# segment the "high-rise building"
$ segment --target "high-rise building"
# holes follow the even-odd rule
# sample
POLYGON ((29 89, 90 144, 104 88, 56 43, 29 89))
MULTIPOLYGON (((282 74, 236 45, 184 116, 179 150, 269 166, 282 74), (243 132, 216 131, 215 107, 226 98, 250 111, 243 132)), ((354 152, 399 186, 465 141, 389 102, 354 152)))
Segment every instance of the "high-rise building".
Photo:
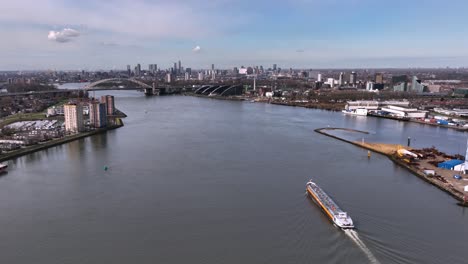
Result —
POLYGON ((357 76, 356 72, 352 71, 354 72, 351 72, 350 76, 350 80, 349 81, 351 85, 355 85, 357 82, 357 76))
POLYGON ((273 64, 273 71, 276 71, 277 69, 277 64, 273 64))
POLYGON ((176 74, 178 72, 177 63, 175 62, 174 61, 173 72, 171 73, 176 74))
POLYGON ((131 65, 127 65, 127 73, 129 77, 131 74, 131 65))
POLYGON ((424 87, 420 80, 419 80, 417 76, 413 76, 412 81, 411 91, 413 92, 422 93, 424 89, 424 87))
POLYGON ((75 133, 81 132, 84 130, 83 119, 83 109, 80 103, 74 103, 72 104, 65 104, 64 107, 65 126, 65 130, 68 132, 75 133))
POLYGON ((204 79, 204 73, 203 72, 199 72, 198 75, 198 79, 199 81, 203 81, 204 79))
POLYGON ((138 64, 137 65, 135 68, 135 76, 140 76, 141 74, 141 66, 142 65, 138 64))
POLYGON ((179 59, 178 64, 178 73, 182 73, 182 69, 181 62, 179 59))
POLYGON ((393 89, 394 91, 401 92, 406 92, 408 90, 407 87, 407 82, 399 82, 401 83, 394 84, 393 89))
POLYGON ((190 79, 190 73, 189 72, 185 72, 185 79, 184 77, 185 81, 191 80, 190 79))
POLYGON ((366 90, 368 91, 372 91, 374 88, 374 83, 370 81, 369 80, 366 84, 366 90))
POLYGON ((149 68, 148 66, 149 72, 150 72, 154 74, 157 70, 157 64, 149 64, 149 68))
POLYGON ((215 67, 215 65, 213 63, 211 66, 211 70, 214 71, 215 67))
POLYGON ((397 76, 392 76, 392 84, 398 84, 402 82, 407 82, 408 80, 408 76, 406 75, 395 75, 397 76))
POLYGON ((377 84, 381 84, 385 83, 383 81, 383 74, 381 73, 376 73, 375 76, 375 83, 377 84))
POLYGON ((97 101, 92 101, 89 105, 89 109, 90 125, 96 128, 101 128, 106 126, 107 124, 107 112, 106 105, 105 103, 101 103, 97 101))
POLYGON ((173 80, 173 74, 171 73, 167 73, 166 76, 165 80, 167 84, 168 83, 171 83, 173 80))
POLYGON ((103 95, 105 96, 101 96, 101 103, 104 103, 106 106, 106 114, 109 115, 114 115, 115 111, 115 109, 114 96, 110 95, 103 95))
POLYGON ((317 77, 317 81, 320 82, 322 82, 322 75, 320 72, 317 77))
POLYGON ((339 79, 339 83, 337 83, 341 86, 344 85, 344 73, 342 72, 340 72, 339 79))

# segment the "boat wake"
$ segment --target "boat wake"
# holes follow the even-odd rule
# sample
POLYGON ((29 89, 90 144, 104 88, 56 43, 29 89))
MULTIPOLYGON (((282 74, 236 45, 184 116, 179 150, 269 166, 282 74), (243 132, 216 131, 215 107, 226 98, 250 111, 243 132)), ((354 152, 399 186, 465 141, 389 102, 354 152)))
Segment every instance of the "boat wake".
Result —
POLYGON ((343 229, 344 233, 352 240, 353 240, 358 247, 363 251, 370 261, 370 263, 375 264, 380 264, 380 263, 361 239, 359 238, 358 234, 355 230, 349 229, 343 229))

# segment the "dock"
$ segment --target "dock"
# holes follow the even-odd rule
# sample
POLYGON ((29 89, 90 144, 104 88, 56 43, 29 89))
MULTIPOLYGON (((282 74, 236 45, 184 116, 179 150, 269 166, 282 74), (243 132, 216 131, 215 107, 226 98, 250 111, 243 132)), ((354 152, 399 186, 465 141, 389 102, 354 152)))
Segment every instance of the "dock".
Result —
POLYGON ((437 161, 441 161, 450 156, 444 153, 440 153, 437 155, 424 155, 429 149, 419 150, 395 144, 376 143, 352 141, 329 133, 327 131, 339 130, 344 131, 362 133, 368 133, 364 131, 342 128, 320 128, 313 131, 323 135, 334 138, 339 140, 386 156, 395 163, 406 169, 413 174, 436 187, 444 191, 460 202, 464 201, 463 185, 464 180, 468 180, 467 175, 461 180, 457 180, 453 178, 453 174, 460 174, 452 170, 441 169, 434 165, 437 161), (426 158, 417 159, 415 160, 400 153, 402 149, 413 152, 426 158), (424 171, 433 170, 436 175, 429 175, 424 171))

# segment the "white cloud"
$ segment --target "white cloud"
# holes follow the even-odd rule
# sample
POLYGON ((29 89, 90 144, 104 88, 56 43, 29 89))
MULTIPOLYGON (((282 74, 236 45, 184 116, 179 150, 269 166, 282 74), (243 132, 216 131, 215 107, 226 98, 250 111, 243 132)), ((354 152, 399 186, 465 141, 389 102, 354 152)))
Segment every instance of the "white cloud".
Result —
POLYGON ((197 53, 201 51, 201 47, 197 45, 198 46, 196 46, 191 50, 196 53, 197 53))
POLYGON ((71 28, 64 28, 63 30, 59 31, 49 31, 48 35, 48 39, 52 41, 57 41, 55 42, 63 43, 68 42, 72 40, 72 38, 78 37, 80 35, 79 31, 76 30, 71 28))
POLYGON ((91 32, 103 34, 121 34, 134 37, 157 39, 167 38, 190 39, 197 37, 217 35, 226 33, 228 29, 237 26, 237 19, 231 18, 225 14, 221 15, 222 12, 218 12, 218 6, 214 4, 200 5, 198 1, 170 1, 158 0, 154 1, 136 0, 94 1, 88 1, 72 2, 60 0, 14 0, 0 4, 0 22, 19 23, 34 26, 75 25, 86 25, 91 32))

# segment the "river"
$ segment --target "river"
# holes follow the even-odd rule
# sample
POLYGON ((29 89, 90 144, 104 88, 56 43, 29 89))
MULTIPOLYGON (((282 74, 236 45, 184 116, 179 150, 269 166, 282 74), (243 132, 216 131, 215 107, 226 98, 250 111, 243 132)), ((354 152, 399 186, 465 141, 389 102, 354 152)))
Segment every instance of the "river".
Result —
POLYGON ((453 198, 392 163, 388 158, 374 153, 368 160, 366 150, 313 132, 318 127, 344 127, 369 131, 364 140, 406 144, 407 136, 412 138, 412 144, 417 147, 436 146, 450 153, 465 153, 466 134, 457 131, 411 123, 367 117, 353 117, 334 112, 256 103, 212 100, 187 96, 145 97, 137 91, 114 91, 117 107, 128 115, 124 127, 12 160, 7 174, 0 178, 0 263, 279 263, 468 263, 468 252, 464 247, 468 237, 468 213, 456 205, 453 198), (305 193, 305 183, 311 178, 318 182, 354 220, 357 234, 350 235, 336 228, 305 193))

